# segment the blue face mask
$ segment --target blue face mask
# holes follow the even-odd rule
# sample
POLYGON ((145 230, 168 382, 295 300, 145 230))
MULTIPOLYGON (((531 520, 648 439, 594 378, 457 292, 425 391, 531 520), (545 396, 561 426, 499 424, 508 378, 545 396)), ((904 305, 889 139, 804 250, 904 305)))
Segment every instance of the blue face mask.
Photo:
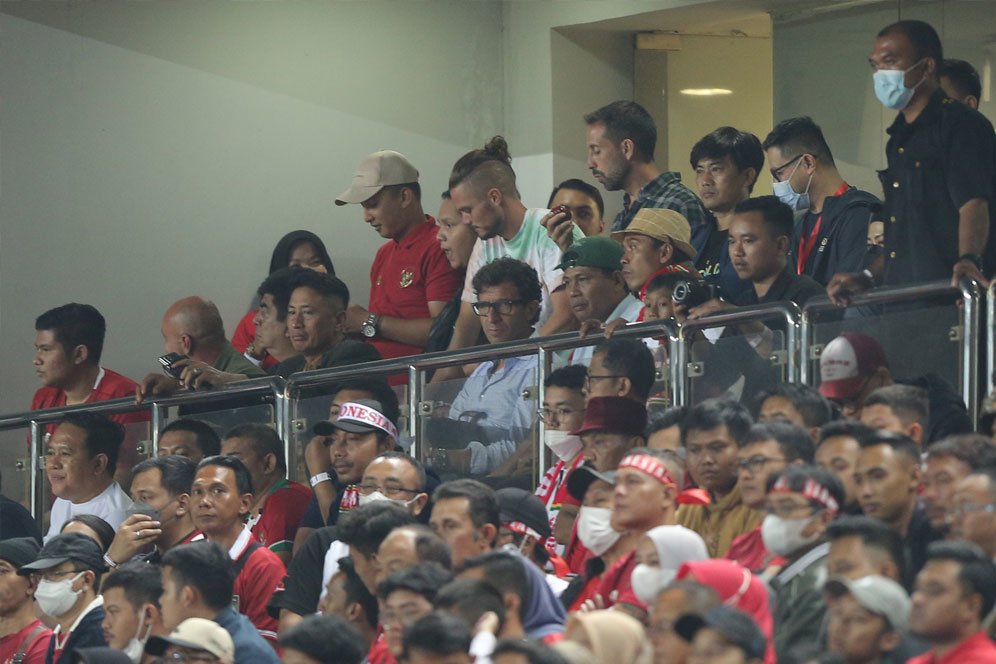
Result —
POLYGON ((801 157, 797 162, 791 173, 784 180, 777 182, 773 182, 773 193, 784 203, 792 208, 793 212, 804 211, 809 209, 811 202, 808 192, 812 181, 812 174, 810 177, 804 192, 799 193, 794 190, 790 183, 791 179, 802 162, 801 157))
POLYGON ((876 70, 873 75, 873 81, 876 96, 885 107, 898 111, 904 109, 909 103, 916 89, 926 79, 926 73, 917 84, 910 88, 905 86, 905 75, 925 61, 922 59, 906 70, 876 70))

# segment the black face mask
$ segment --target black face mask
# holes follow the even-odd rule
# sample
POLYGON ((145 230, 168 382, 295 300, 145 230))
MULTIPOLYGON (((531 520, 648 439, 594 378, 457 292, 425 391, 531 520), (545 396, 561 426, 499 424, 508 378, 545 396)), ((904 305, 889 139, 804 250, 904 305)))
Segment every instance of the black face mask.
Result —
POLYGON ((868 258, 872 259, 877 258, 884 255, 884 247, 880 245, 869 245, 867 249, 867 254, 868 258))

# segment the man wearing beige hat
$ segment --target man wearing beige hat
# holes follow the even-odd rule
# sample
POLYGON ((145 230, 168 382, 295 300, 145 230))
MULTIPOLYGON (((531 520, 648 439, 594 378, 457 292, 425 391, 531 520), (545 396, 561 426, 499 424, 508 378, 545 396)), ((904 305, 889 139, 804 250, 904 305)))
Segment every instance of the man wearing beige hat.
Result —
POLYGON ((227 630, 212 620, 194 617, 183 621, 166 637, 151 637, 146 646, 146 653, 155 656, 164 656, 165 661, 197 662, 229 664, 235 664, 235 650, 233 641, 227 630))
POLYGON ((346 332, 365 336, 384 359, 419 354, 424 350, 432 322, 460 286, 460 274, 451 267, 436 238, 436 221, 422 210, 418 171, 400 152, 381 150, 366 157, 357 168, 351 186, 334 200, 337 205, 358 204, 362 207, 364 221, 388 241, 380 247, 372 264, 369 309, 353 303, 346 311, 346 332))
POLYGON ((653 278, 660 274, 677 269, 687 271, 691 278, 698 279, 698 274, 691 262, 697 254, 691 243, 691 229, 687 220, 679 212, 664 208, 642 208, 636 214, 626 229, 612 232, 612 238, 621 243, 624 249, 621 261, 623 277, 629 289, 642 300, 646 287, 653 278))

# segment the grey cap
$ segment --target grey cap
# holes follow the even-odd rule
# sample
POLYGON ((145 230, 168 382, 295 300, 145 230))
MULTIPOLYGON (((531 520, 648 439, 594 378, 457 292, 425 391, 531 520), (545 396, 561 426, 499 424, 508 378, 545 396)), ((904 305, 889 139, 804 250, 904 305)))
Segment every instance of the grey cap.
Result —
POLYGON ((911 600, 904 588, 891 579, 878 575, 872 575, 853 580, 836 576, 827 581, 823 589, 835 598, 849 593, 865 609, 884 618, 892 628, 903 631, 908 628, 911 606, 911 600))

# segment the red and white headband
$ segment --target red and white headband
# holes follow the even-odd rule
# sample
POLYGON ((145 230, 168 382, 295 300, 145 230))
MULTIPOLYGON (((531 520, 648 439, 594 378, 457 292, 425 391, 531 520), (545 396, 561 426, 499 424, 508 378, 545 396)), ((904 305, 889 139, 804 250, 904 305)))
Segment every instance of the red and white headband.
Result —
POLYGON ((617 469, 630 468, 642 472, 649 475, 663 484, 668 485, 676 486, 676 484, 667 468, 661 460, 647 454, 631 454, 623 458, 617 469))

